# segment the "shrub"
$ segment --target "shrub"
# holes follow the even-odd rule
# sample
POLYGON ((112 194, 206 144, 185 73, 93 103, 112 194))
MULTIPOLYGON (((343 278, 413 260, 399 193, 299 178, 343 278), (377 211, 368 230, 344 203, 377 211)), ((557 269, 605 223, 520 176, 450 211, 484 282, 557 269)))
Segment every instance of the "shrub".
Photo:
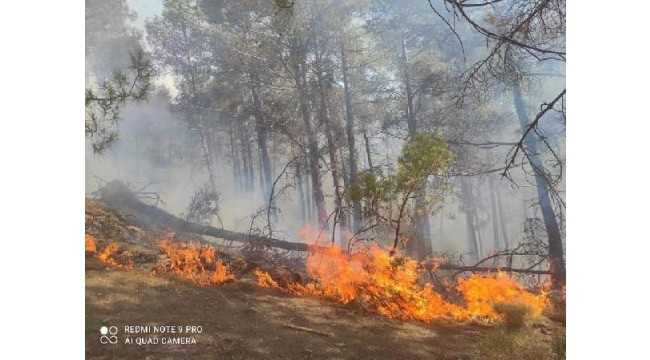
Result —
POLYGON ((561 323, 566 325, 566 309, 564 305, 561 304, 549 306, 545 308, 542 314, 549 319, 556 322, 561 323))
POLYGON ((523 326, 527 318, 532 314, 533 310, 529 305, 521 303, 510 303, 503 302, 494 304, 494 310, 502 316, 504 324, 507 329, 512 331, 521 329, 523 326))

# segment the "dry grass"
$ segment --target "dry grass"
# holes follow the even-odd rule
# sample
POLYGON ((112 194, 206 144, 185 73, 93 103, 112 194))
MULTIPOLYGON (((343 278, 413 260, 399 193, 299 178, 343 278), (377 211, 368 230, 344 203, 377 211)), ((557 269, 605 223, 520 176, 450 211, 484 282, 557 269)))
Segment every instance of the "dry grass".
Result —
POLYGON ((494 305, 494 310, 502 316, 506 329, 513 331, 521 329, 524 325, 526 321, 530 316, 532 314, 533 310, 529 305, 521 303, 505 303, 501 302, 494 305))
POLYGON ((566 325, 566 310, 565 306, 561 305, 557 305, 553 306, 549 306, 544 310, 542 314, 549 319, 556 322, 566 325))
POLYGON ((481 344, 479 351, 479 359, 486 360, 509 360, 513 359, 524 360, 554 360, 565 359, 564 351, 565 345, 564 337, 558 337, 551 343, 537 333, 514 332, 501 327, 490 332, 485 338, 481 344))

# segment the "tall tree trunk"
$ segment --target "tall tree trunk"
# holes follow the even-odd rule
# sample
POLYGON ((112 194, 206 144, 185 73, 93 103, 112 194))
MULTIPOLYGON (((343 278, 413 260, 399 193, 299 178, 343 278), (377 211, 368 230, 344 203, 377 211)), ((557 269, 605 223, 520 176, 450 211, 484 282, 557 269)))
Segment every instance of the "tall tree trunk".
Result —
POLYGON ((485 255, 484 250, 484 245, 482 229, 480 219, 478 212, 478 204, 477 199, 482 199, 481 192, 481 188, 480 184, 475 187, 471 186, 471 181, 470 181, 472 201, 473 206, 472 207, 474 223, 474 229, 476 233, 477 240, 478 246, 478 250, 479 258, 481 258, 485 255), (476 196, 474 196, 473 189, 476 189, 476 196))
POLYGON ((343 211, 343 188, 341 182, 341 176, 340 165, 337 152, 338 148, 337 142, 334 137, 339 133, 338 127, 330 113, 329 94, 329 89, 330 85, 324 76, 326 71, 322 66, 322 54, 319 48, 319 42, 315 40, 315 63, 318 94, 320 99, 320 110, 319 112, 321 123, 325 125, 325 131, 327 140, 330 163, 330 167, 334 187, 336 202, 335 208, 336 212, 333 226, 335 229, 337 221, 340 225, 340 244, 342 248, 347 248, 347 243, 344 239, 348 229, 345 216, 342 215, 343 211))
POLYGON ((363 133, 365 148, 367 159, 368 165, 368 169, 373 169, 372 159, 370 146, 369 141, 369 137, 368 137, 366 128, 364 126, 363 131, 363 133))
POLYGON ((490 195, 491 212, 491 216, 493 231, 493 236, 494 248, 497 250, 501 250, 503 247, 503 243, 501 237, 501 232, 499 218, 498 203, 496 192, 496 188, 493 176, 489 175, 488 178, 488 183, 490 195))
POLYGON ((249 190, 249 169, 248 158, 246 155, 246 149, 245 142, 242 135, 239 140, 240 145, 241 149, 242 171, 242 190, 247 193, 249 190))
POLYGON ((219 146, 219 142, 215 133, 213 125, 217 120, 212 120, 213 123, 206 123, 208 136, 208 140, 210 145, 212 163, 213 163, 215 167, 219 164, 219 156, 221 152, 219 146))
MULTIPOLYGON (((410 75, 408 68, 408 60, 404 35, 402 35, 400 45, 400 64, 406 95, 407 124, 410 138, 413 138, 417 133, 417 120, 413 100, 413 92, 410 75)), ((416 259, 420 259, 432 252, 431 233, 428 213, 425 213, 415 219, 415 224, 418 236, 414 239, 415 243, 411 247, 410 255, 416 259)), ((427 179, 424 180, 416 194, 415 205, 416 209, 422 209, 426 208, 426 185, 427 179)), ((414 243, 411 240, 409 244, 414 243)))
MULTIPOLYGON (((529 159, 534 170, 536 188, 540 207, 545 225, 548 238, 551 278, 552 283, 554 287, 558 288, 566 283, 566 272, 561 234, 551 201, 549 191, 549 186, 543 175, 544 171, 544 165, 539 156, 539 152, 537 147, 537 143, 532 136, 527 136, 523 141, 529 155, 529 159)), ((514 104, 516 111, 522 130, 525 130, 530 123, 525 107, 519 84, 515 83, 513 91, 514 104)))
MULTIPOLYGON (((258 173, 260 174, 259 178, 259 182, 260 188, 262 191, 262 197, 263 201, 268 201, 269 197, 265 195, 265 184, 263 172, 261 149, 258 148, 258 152, 257 156, 258 162, 258 173)), ((269 191, 269 196, 270 194, 270 189, 269 191)))
POLYGON ((268 201, 270 194, 273 181, 272 176, 271 167, 267 142, 268 130, 264 117, 263 117, 261 93, 259 77, 256 71, 248 71, 250 85, 249 86, 250 93, 253 106, 253 115, 255 119, 255 126, 258 146, 260 154, 261 166, 260 177, 263 195, 265 201, 268 201))
POLYGON ((313 193, 311 187, 312 182, 310 174, 307 171, 306 176, 305 186, 306 192, 305 190, 306 199, 307 219, 310 224, 313 223, 314 218, 314 214, 313 193))
MULTIPOLYGON (((327 132, 327 136, 328 146, 333 183, 335 189, 337 220, 340 225, 340 239, 342 248, 346 248, 348 243, 344 241, 345 233, 349 231, 346 219, 343 213, 343 188, 341 184, 339 164, 337 153, 337 146, 334 137, 333 129, 328 125, 327 132)), ((334 226, 337 225, 335 221, 334 226)))
POLYGON ((503 207, 503 199, 501 193, 500 186, 497 185, 496 190, 497 199, 500 222, 501 230, 502 228, 501 234, 503 239, 504 245, 504 249, 508 250, 510 247, 509 239, 508 238, 508 233, 504 214, 503 207))
MULTIPOLYGON (((345 165, 350 162, 346 159, 344 151, 344 147, 339 147, 339 157, 341 160, 341 170, 343 182, 343 188, 345 193, 345 189, 349 189, 350 187, 349 169, 345 165)), ((349 211, 344 211, 340 216, 345 216, 345 220, 346 224, 352 224, 351 215, 349 211)), ((345 204, 346 209, 352 208, 349 200, 344 197, 343 200, 345 204)))
POLYGON ((254 192, 254 167, 252 157, 252 152, 250 140, 247 134, 243 134, 242 142, 245 173, 245 186, 246 192, 250 193, 254 192))
POLYGON ((301 50, 294 45, 293 54, 292 58, 293 62, 294 80, 298 94, 299 106, 305 127, 308 146, 308 160, 310 172, 311 173, 313 198, 315 202, 319 226, 325 226, 328 217, 325 205, 325 201, 322 189, 322 185, 319 160, 320 160, 319 148, 310 108, 309 100, 307 97, 307 87, 306 78, 307 64, 305 64, 304 55, 296 54, 301 50))
POLYGON ((307 207, 308 209, 307 201, 304 190, 303 185, 302 169, 300 161, 296 161, 296 172, 297 190, 299 195, 300 209, 301 219, 301 223, 303 226, 307 224, 308 220, 307 207))
POLYGON ((233 165, 233 178, 235 186, 235 191, 241 191, 241 170, 239 160, 239 156, 237 151, 236 142, 234 134, 233 124, 231 121, 229 131, 230 148, 233 165))
POLYGON ((410 73, 408 70, 408 59, 406 51, 405 40, 404 35, 402 35, 400 45, 400 66, 404 85, 406 94, 406 101, 407 122, 409 134, 412 138, 417 132, 417 122, 415 110, 413 102, 413 93, 410 75, 410 73))
POLYGON ((217 193, 216 178, 215 172, 213 168, 211 150, 211 146, 209 143, 208 137, 203 126, 199 130, 200 137, 204 158, 205 163, 208 171, 210 185, 213 192, 217 193))
MULTIPOLYGON (((350 87, 350 83, 348 71, 348 62, 344 39, 341 42, 341 52, 342 68, 344 91, 346 123, 346 130, 349 159, 349 170, 350 186, 356 186, 358 179, 358 174, 357 157, 355 144, 353 111, 352 106, 352 97, 350 87)), ((354 232, 358 231, 362 222, 362 216, 361 201, 358 197, 352 200, 353 210, 353 228, 354 232)), ((369 163, 370 161, 370 155, 368 154, 369 163)))
POLYGON ((249 192, 254 194, 255 188, 254 182, 255 178, 255 172, 253 162, 253 155, 252 146, 250 138, 247 138, 247 153, 249 165, 249 192))
POLYGON ((439 230, 439 242, 442 243, 443 237, 443 233, 444 229, 443 224, 444 226, 444 212, 445 208, 444 205, 441 209, 440 213, 439 230))
POLYGON ((470 180, 463 177, 461 180, 461 191, 466 219, 466 227, 468 238, 468 248, 473 261, 476 262, 479 260, 480 248, 480 244, 475 229, 475 216, 473 196, 470 180))

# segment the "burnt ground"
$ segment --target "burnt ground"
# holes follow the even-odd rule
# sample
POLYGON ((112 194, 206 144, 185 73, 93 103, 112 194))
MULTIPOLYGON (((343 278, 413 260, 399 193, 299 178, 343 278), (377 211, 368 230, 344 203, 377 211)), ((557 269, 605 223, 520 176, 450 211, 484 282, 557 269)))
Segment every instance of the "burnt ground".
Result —
MULTIPOLYGON (((97 257, 86 254, 85 280, 85 339, 87 359, 450 359, 481 359, 479 352, 482 342, 495 326, 459 323, 442 320, 430 324, 389 318, 366 312, 358 306, 346 306, 313 297, 296 297, 277 290, 258 287, 248 268, 237 273, 237 281, 209 287, 200 287, 187 280, 167 274, 160 274, 153 271, 161 259, 155 244, 163 235, 161 229, 151 230, 139 224, 133 216, 108 207, 98 201, 86 200, 86 233, 95 237, 100 245, 115 243, 120 247, 118 259, 128 259, 135 264, 134 269, 117 268, 100 261, 97 257), (202 326, 201 334, 125 334, 124 326, 144 325, 202 326), (116 344, 100 344, 101 326, 116 326, 118 331, 116 344), (170 337, 181 338, 192 337, 196 344, 161 344, 170 337), (289 328, 286 323, 333 335, 326 335, 289 328), (137 339, 158 339, 158 344, 137 345, 137 339), (134 341, 131 345, 126 343, 127 337, 134 341)), ((564 327, 544 319, 542 328, 530 326, 526 331, 550 340, 555 334, 564 332, 564 327)))
MULTIPOLYGON (((476 346, 485 331, 485 326, 461 324, 430 324, 386 318, 356 309, 309 297, 295 297, 273 289, 260 288, 250 282, 236 282, 205 288, 169 275, 161 275, 142 270, 127 270, 110 267, 96 259, 88 258, 86 265, 86 358, 91 359, 452 359, 476 359, 476 346), (197 344, 177 345, 149 345, 125 344, 124 325, 201 325, 203 332, 194 336, 197 344), (118 344, 105 346, 99 342, 101 326, 118 326, 118 344), (286 323, 331 333, 333 337, 287 328, 286 323)), ((133 337, 152 336, 148 334, 133 337)))

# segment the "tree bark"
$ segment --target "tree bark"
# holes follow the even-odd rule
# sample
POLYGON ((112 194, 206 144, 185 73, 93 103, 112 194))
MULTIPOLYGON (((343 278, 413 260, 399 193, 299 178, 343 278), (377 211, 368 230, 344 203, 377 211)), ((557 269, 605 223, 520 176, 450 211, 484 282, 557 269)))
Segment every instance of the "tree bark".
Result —
POLYGON ((317 87, 320 100, 320 113, 321 123, 325 125, 325 131, 327 140, 330 163, 330 167, 334 187, 336 202, 335 208, 336 212, 333 225, 335 228, 337 221, 340 225, 340 244, 342 248, 346 247, 345 235, 348 230, 345 216, 342 215, 343 211, 343 188, 341 184, 341 176, 340 165, 337 152, 338 148, 337 142, 335 138, 339 128, 330 114, 329 91, 330 85, 326 78, 326 71, 322 66, 322 51, 319 47, 319 42, 315 40, 315 59, 314 64, 316 71, 317 87))
POLYGON ((205 131, 204 126, 201 122, 200 115, 199 118, 199 123, 201 127, 199 131, 204 158, 205 163, 208 171, 210 185, 213 192, 217 194, 216 177, 212 164, 212 158, 210 148, 211 147, 208 141, 207 135, 205 131))
POLYGON ((241 185, 240 181, 241 177, 241 172, 239 160, 239 156, 236 150, 237 149, 235 141, 234 131, 233 127, 233 123, 231 121, 229 131, 230 148, 233 165, 233 179, 235 187, 235 191, 241 191, 241 185))
POLYGON ((244 162, 245 176, 245 188, 248 193, 252 193, 254 190, 254 167, 252 159, 252 153, 250 139, 248 138, 248 134, 245 133, 241 135, 243 136, 242 142, 244 162))
POLYGON ((466 218, 466 227, 468 238, 468 246, 470 254, 475 262, 479 260, 480 248, 479 242, 474 227, 473 197, 470 180, 462 177, 461 182, 461 190, 466 218))
POLYGON ((496 188, 496 192, 498 207, 500 222, 501 229, 501 233, 503 240, 504 245, 504 249, 509 249, 510 245, 508 237, 508 233, 504 214, 503 207, 503 200, 501 194, 500 188, 497 184, 496 188))
MULTIPOLYGON (((533 137, 527 136, 524 141, 524 145, 529 155, 529 159, 534 170, 536 188, 540 207, 545 225, 548 238, 551 279, 553 286, 558 288, 566 283, 566 272, 561 234, 550 198, 548 184, 544 178, 544 165, 539 156, 539 152, 537 147, 537 143, 533 137)), ((515 108, 522 130, 526 129, 530 122, 526 111, 519 84, 515 83, 513 90, 513 95, 515 108)))
POLYGON ((328 217, 325 205, 325 201, 322 189, 322 184, 320 172, 320 158, 318 142, 317 143, 316 133, 310 109, 309 99, 307 97, 307 86, 306 79, 307 65, 305 62, 304 55, 301 51, 300 46, 293 44, 291 57, 292 59, 293 75, 296 88, 298 94, 299 106, 305 127, 308 145, 308 160, 312 183, 312 190, 316 208, 319 226, 325 226, 328 217))
POLYGON ((255 119, 255 126, 257 138, 257 144, 259 149, 262 168, 260 174, 263 196, 264 200, 269 199, 272 183, 273 182, 267 142, 268 130, 264 117, 263 117, 261 93, 259 77, 256 71, 248 71, 249 80, 250 84, 249 87, 251 99, 253 106, 253 116, 255 119))
MULTIPOLYGON (((408 68, 408 60, 404 35, 402 34, 400 44, 400 66, 406 94, 406 102, 407 122, 410 139, 417 135, 417 121, 416 114, 413 102, 413 93, 410 75, 408 68)), ((410 253, 411 257, 419 260, 428 254, 432 253, 432 249, 430 223, 428 213, 425 213, 415 219, 415 224, 418 236, 409 242, 410 253)), ((416 209, 423 209, 427 207, 426 202, 426 187, 427 179, 423 179, 423 184, 416 193, 415 205, 416 209)))
POLYGON ((493 238, 494 246, 495 250, 502 250, 503 244, 501 237, 498 206, 497 202, 496 189, 493 176, 488 174, 488 183, 490 195, 491 212, 491 216, 493 231, 493 238))
POLYGON ((368 169, 373 169, 372 159, 370 146, 369 141, 369 139, 366 130, 364 126, 363 132, 364 142, 368 165, 368 169))
POLYGON ((307 207, 308 207, 303 186, 304 180, 303 182, 302 171, 300 161, 296 162, 296 173, 297 189, 299 196, 300 208, 301 220, 301 224, 303 225, 307 224, 308 220, 307 207))
MULTIPOLYGON (((349 170, 350 186, 356 186, 358 179, 358 170, 354 131, 354 122, 352 104, 352 98, 349 81, 348 68, 348 62, 344 39, 341 42, 341 52, 342 68, 344 91, 346 123, 346 130, 349 159, 349 170)), ((357 198, 352 200, 353 212, 353 228, 354 232, 358 231, 362 222, 362 217, 361 200, 357 198)))

